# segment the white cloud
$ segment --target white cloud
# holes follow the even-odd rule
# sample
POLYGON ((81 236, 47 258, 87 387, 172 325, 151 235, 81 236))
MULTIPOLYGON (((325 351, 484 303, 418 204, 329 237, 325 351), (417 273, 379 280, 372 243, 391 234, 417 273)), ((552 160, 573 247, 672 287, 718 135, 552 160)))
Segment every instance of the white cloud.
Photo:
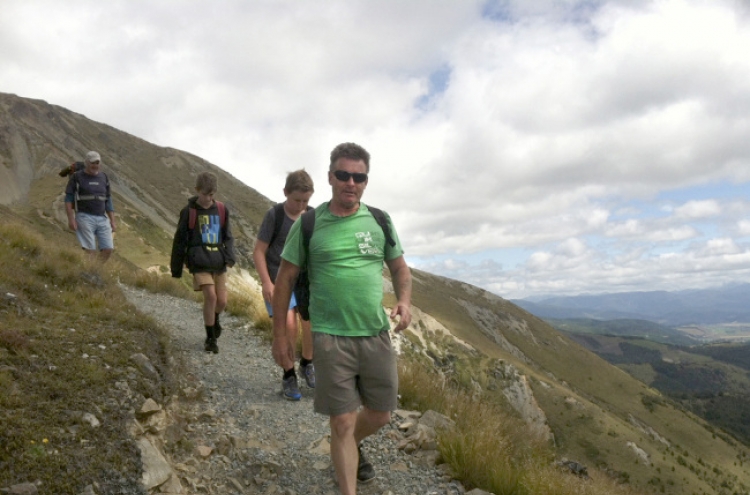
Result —
POLYGON ((707 218, 721 214, 721 209, 719 203, 715 200, 697 200, 695 201, 689 201, 675 209, 675 214, 679 217, 690 219, 707 218))
POLYGON ((730 0, 548 1, 308 1, 248 2, 239 0, 183 1, 4 0, 0 28, 0 90, 48 100, 161 145, 183 149, 206 158, 273 199, 280 199, 285 172, 304 166, 319 184, 313 204, 328 197, 325 172, 329 150, 340 141, 359 141, 373 153, 373 168, 365 200, 391 212, 408 253, 419 265, 515 297, 538 291, 577 292, 674 283, 711 284, 745 276, 744 246, 735 236, 748 236, 747 204, 730 196, 750 182, 750 23, 746 4, 730 0), (517 270, 498 258, 505 249, 526 257, 517 270), (661 194, 701 189, 701 196, 667 202, 661 194), (707 252, 726 250, 706 263, 707 252), (437 259, 451 259, 451 263, 427 265, 437 259))

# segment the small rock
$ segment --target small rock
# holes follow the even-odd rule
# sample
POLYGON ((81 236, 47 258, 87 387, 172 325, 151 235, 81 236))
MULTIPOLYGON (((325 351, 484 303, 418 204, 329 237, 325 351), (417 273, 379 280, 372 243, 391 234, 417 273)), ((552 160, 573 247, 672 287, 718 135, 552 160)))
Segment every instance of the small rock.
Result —
POLYGON ((32 483, 23 483, 19 484, 13 485, 6 489, 3 489, 3 492, 9 495, 38 495, 38 489, 36 484, 32 483))
POLYGON ((81 420, 86 423, 90 425, 91 427, 96 428, 100 426, 101 425, 98 419, 93 414, 89 413, 85 413, 81 416, 81 420))
POLYGON ((196 447, 195 452, 196 455, 203 458, 210 456, 213 451, 213 448, 208 446, 202 445, 196 447))
POLYGON ((161 410, 161 406, 157 403, 152 398, 148 398, 143 404, 138 414, 142 416, 147 416, 157 412, 161 410))

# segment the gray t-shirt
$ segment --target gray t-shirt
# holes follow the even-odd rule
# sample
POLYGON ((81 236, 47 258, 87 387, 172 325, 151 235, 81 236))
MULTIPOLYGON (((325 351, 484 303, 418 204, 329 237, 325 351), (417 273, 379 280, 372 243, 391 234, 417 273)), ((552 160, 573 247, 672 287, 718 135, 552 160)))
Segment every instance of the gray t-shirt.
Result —
MULTIPOLYGON (((269 275, 272 281, 275 281, 280 266, 281 258, 281 254, 289 231, 294 221, 284 213, 284 220, 279 232, 266 252, 266 262, 269 275)), ((276 210, 273 206, 265 215, 259 230, 258 239, 264 242, 270 242, 276 222, 276 210)))

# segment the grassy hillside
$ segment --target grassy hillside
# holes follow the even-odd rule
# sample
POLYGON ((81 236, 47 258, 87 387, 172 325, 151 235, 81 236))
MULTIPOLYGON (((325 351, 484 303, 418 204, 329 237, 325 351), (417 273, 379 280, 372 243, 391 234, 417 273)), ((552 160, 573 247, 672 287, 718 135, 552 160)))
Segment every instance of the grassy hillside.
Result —
POLYGON ((445 324, 452 332, 482 351, 482 357, 468 356, 454 360, 473 362, 463 373, 479 383, 488 382, 487 375, 498 360, 511 362, 530 378, 536 399, 544 410, 555 437, 559 454, 609 471, 614 476, 642 489, 670 493, 722 493, 722 485, 733 487, 741 492, 750 484, 745 464, 747 452, 742 445, 721 434, 698 417, 678 407, 659 393, 553 329, 548 324, 506 301, 476 288, 421 272, 415 271, 415 305, 445 324), (648 461, 639 458, 630 444, 636 445, 649 455, 648 461))
POLYGON ((54 241, 30 230, 27 225, 8 222, 10 215, 4 211, 0 234, 0 314, 3 322, 0 332, 0 486, 5 487, 24 481, 40 481, 46 493, 79 493, 84 486, 96 482, 104 493, 138 493, 141 472, 139 451, 127 431, 130 410, 140 406, 143 396, 161 399, 172 394, 170 374, 173 370, 165 365, 166 340, 153 322, 133 311, 117 288, 111 273, 102 272, 100 265, 86 263, 79 250, 58 246, 54 241), (156 382, 131 371, 135 364, 129 357, 141 353, 155 365, 162 379, 156 382))
POLYGON ((722 344, 688 347, 673 346, 636 338, 622 338, 611 336, 578 335, 572 337, 595 352, 610 363, 619 367, 644 383, 658 390, 673 402, 710 422, 719 435, 724 430, 735 437, 746 446, 750 445, 750 377, 747 372, 747 360, 739 352, 748 350, 746 345, 722 344))

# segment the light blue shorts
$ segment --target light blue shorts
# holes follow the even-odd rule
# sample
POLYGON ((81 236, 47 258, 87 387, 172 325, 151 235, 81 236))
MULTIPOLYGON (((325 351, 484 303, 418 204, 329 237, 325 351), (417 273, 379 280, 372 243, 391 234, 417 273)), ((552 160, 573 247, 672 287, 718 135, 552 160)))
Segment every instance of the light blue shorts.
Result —
POLYGON ((93 251, 97 250, 114 249, 112 231, 110 221, 107 216, 101 216, 84 213, 77 213, 76 218, 77 226, 76 235, 83 249, 93 251))
MULTIPOLYGON (((294 293, 292 293, 289 306, 289 310, 296 308, 297 304, 296 299, 294 293)), ((273 317, 273 313, 272 309, 271 304, 266 301, 264 301, 269 317, 273 317)))

